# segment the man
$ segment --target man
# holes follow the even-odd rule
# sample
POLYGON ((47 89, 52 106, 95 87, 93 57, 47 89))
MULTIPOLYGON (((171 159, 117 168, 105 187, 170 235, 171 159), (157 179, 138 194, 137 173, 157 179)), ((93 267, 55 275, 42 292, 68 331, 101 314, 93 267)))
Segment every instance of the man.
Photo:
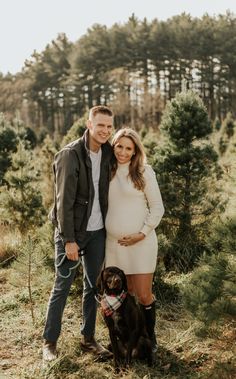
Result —
POLYGON ((44 336, 43 356, 44 360, 51 360, 56 359, 56 344, 60 334, 62 317, 68 294, 75 275, 75 267, 81 255, 84 273, 84 280, 82 306, 83 317, 81 331, 82 336, 81 343, 81 350, 91 352, 104 358, 110 357, 111 353, 100 345, 94 338, 97 306, 92 287, 95 286, 97 277, 103 265, 105 250, 105 237, 104 222, 107 209, 107 200, 110 175, 110 161, 112 154, 112 149, 108 141, 112 133, 113 121, 112 111, 107 106, 94 106, 90 111, 87 123, 87 129, 81 138, 69 144, 56 154, 53 167, 55 182, 55 197, 54 206, 50 214, 50 218, 55 225, 55 262, 57 267, 55 281, 48 306, 44 336))

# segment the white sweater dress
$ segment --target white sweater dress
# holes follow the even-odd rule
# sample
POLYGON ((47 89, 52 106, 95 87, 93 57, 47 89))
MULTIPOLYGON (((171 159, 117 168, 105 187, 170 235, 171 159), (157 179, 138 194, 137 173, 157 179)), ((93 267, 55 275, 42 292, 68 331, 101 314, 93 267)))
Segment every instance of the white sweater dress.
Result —
POLYGON ((105 224, 107 233, 105 261, 105 266, 116 266, 120 268, 127 274, 153 273, 156 267, 157 251, 158 249, 155 229, 159 223, 164 213, 164 208, 160 192, 153 169, 149 165, 145 165, 144 177, 146 185, 145 184, 144 192, 136 189, 128 176, 129 172, 129 163, 125 164, 119 164, 115 175, 110 184, 108 200, 108 211, 105 224), (144 239, 131 246, 122 246, 118 244, 117 240, 122 237, 129 234, 137 233, 142 231, 146 236, 144 239))

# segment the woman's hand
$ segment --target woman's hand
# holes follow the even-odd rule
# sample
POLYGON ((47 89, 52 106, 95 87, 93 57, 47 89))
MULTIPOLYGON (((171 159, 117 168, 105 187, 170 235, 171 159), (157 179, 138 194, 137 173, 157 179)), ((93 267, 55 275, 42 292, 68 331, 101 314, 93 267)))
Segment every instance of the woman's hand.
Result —
POLYGON ((118 240, 118 243, 122 246, 129 246, 133 245, 142 240, 145 238, 145 234, 141 232, 137 233, 135 233, 133 234, 127 235, 118 240))

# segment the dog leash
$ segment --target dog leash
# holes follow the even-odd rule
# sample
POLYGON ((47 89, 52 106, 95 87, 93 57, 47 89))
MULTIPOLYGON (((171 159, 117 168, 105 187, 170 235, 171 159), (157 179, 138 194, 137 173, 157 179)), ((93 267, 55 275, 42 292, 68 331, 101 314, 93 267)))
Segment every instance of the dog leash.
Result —
MULTIPOLYGON (((64 275, 59 272, 58 269, 64 262, 66 258, 66 253, 61 253, 56 257, 61 257, 59 263, 55 263, 55 267, 58 275, 59 276, 65 279, 69 278, 71 275, 73 270, 74 270, 82 263, 82 259, 80 258, 78 260, 76 264, 70 268, 69 267, 69 271, 68 275, 64 275)), ((92 290, 93 291, 95 300, 96 300, 100 305, 101 301, 97 292, 97 288, 94 286, 92 284, 90 280, 84 265, 82 265, 83 267, 84 274, 88 282, 90 287, 92 290)), ((85 255, 86 253, 83 251, 85 250, 78 250, 80 257, 81 257, 85 255)))
MULTIPOLYGON (((73 270, 74 270, 80 265, 81 261, 81 259, 79 258, 76 264, 70 268, 69 267, 69 271, 68 275, 64 275, 59 272, 58 270, 59 266, 60 268, 64 262, 66 258, 66 253, 61 253, 59 254, 58 254, 57 258, 61 257, 61 258, 59 262, 60 263, 56 263, 55 261, 55 266, 58 276, 62 277, 62 278, 66 279, 70 277, 73 270)), ((78 250, 80 257, 86 254, 84 252, 83 250, 78 250)))

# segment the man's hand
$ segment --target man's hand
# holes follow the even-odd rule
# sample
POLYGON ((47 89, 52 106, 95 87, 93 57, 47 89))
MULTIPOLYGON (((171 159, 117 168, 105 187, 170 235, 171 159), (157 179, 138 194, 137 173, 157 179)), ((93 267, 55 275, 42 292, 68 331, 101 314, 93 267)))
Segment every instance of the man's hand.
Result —
POLYGON ((141 232, 137 233, 135 233, 133 234, 127 235, 118 240, 118 243, 122 246, 129 246, 133 245, 138 242, 144 239, 145 238, 145 234, 141 232))
POLYGON ((74 261, 78 261, 79 257, 79 247, 77 243, 75 242, 67 242, 65 245, 65 249, 66 255, 68 259, 74 261))

